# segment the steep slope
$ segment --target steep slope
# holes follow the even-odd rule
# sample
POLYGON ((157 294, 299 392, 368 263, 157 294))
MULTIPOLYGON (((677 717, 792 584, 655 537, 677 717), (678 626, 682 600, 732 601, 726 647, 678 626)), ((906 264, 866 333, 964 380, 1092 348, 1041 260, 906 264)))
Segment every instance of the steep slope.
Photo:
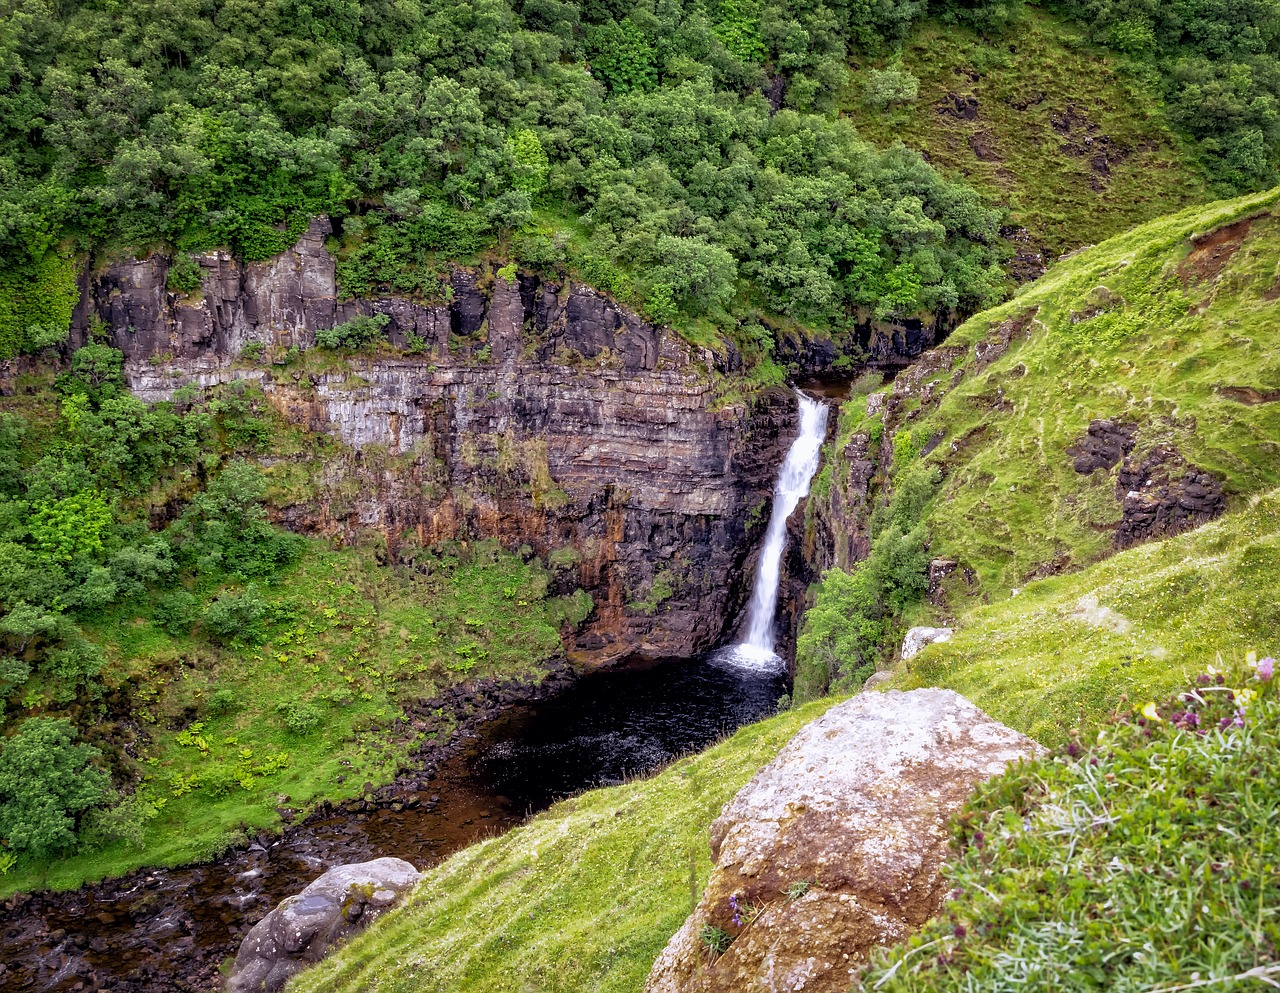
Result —
POLYGON ((1080 567, 1124 546, 1194 526, 1280 483, 1280 354, 1278 190, 1176 214, 1065 260, 1009 303, 973 318, 883 393, 854 398, 843 409, 830 474, 812 505, 813 545, 822 565, 849 565, 866 554, 869 511, 910 477, 941 480, 921 519, 932 535, 931 553, 942 565, 953 612, 973 599, 997 598, 1033 578, 1080 567))
POLYGON ((898 687, 943 686, 957 690, 994 716, 1049 744, 1063 744, 1075 728, 1093 732, 1112 711, 1128 711, 1189 684, 1207 666, 1243 658, 1250 651, 1264 652, 1274 645, 1280 624, 1280 492, 1273 491, 1253 499, 1249 507, 1192 532, 1133 548, 1080 572, 1037 581, 1018 591, 1017 596, 966 612, 950 642, 927 646, 903 668, 893 684, 898 687))
POLYGON ((1121 54, 1102 52, 1087 42, 1085 30, 1047 11, 1028 7, 1013 28, 988 38, 962 26, 925 22, 914 29, 895 60, 865 60, 856 65, 842 108, 863 136, 883 145, 899 140, 922 151, 946 175, 962 178, 994 201, 1009 205, 1008 231, 1018 253, 1013 272, 1025 279, 1038 275, 1044 264, 1066 251, 1101 241, 1130 227, 1207 198, 1207 185, 1194 148, 1171 131, 1149 71, 1121 54), (919 83, 915 99, 883 106, 875 97, 875 78, 886 70, 910 73, 919 83))

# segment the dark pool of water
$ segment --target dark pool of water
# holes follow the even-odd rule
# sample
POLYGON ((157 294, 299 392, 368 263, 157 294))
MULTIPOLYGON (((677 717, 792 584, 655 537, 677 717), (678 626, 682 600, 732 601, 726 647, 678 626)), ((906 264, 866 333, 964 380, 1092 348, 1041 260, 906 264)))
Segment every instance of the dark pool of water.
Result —
POLYGON ((781 672, 734 663, 732 651, 700 659, 634 663, 582 677, 555 699, 517 707, 481 728, 462 750, 441 765, 427 788, 399 796, 405 807, 313 818, 277 839, 234 853, 215 864, 147 873, 70 893, 40 895, 21 907, 0 914, 0 991, 114 990, 118 993, 165 993, 217 989, 221 980, 216 967, 237 948, 242 935, 284 897, 296 892, 332 865, 394 854, 424 868, 484 836, 498 833, 563 797, 651 772, 679 756, 702 748, 738 727, 772 713, 786 686, 781 672))
POLYGON ((651 771, 686 753, 700 750, 737 728, 772 712, 787 687, 781 671, 763 671, 734 664, 731 652, 695 661, 667 660, 587 675, 561 696, 514 712, 493 723, 470 759, 471 779, 479 787, 504 798, 517 810, 538 811, 560 799, 594 787, 612 785, 651 771))

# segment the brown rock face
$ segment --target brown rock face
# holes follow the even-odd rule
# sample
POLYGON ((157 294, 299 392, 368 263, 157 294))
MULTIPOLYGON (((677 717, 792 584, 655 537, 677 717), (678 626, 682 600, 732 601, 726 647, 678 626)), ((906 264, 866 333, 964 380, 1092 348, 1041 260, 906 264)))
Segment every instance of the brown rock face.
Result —
POLYGON ((944 893, 940 870, 949 852, 948 822, 980 782, 1001 772, 1009 761, 1035 753, 1033 741, 994 721, 951 690, 929 690, 861 694, 807 726, 728 804, 710 830, 714 870, 700 904, 658 958, 646 984, 646 993, 779 993, 796 990, 847 993, 854 972, 873 947, 903 939, 939 910, 944 893), (712 949, 705 928, 716 928, 730 943, 721 954, 712 949))
POLYGON ((568 646, 584 662, 602 662, 632 652, 656 656, 693 654, 717 643, 750 591, 750 557, 767 521, 774 473, 795 431, 795 401, 788 390, 765 391, 746 403, 718 404, 708 373, 715 356, 697 352, 672 333, 652 326, 589 287, 522 274, 513 283, 491 273, 453 272, 448 303, 430 304, 399 298, 339 302, 333 260, 323 246, 329 222, 317 219, 292 250, 266 263, 241 264, 218 252, 201 256, 203 288, 190 296, 166 291, 167 260, 159 256, 111 265, 86 278, 77 324, 83 336, 93 317, 108 324, 114 345, 125 351, 128 384, 146 402, 168 399, 178 387, 251 380, 289 420, 339 438, 351 450, 341 463, 329 466, 316 490, 277 511, 289 527, 347 538, 362 530, 381 530, 393 555, 402 543, 496 538, 512 549, 527 544, 543 557, 561 551, 558 586, 586 588, 596 608, 582 629, 564 633, 568 646), (416 354, 355 356, 332 372, 277 363, 291 347, 312 347, 316 332, 363 314, 386 314, 392 343, 417 346, 416 354), (236 361, 252 342, 267 362, 236 361))

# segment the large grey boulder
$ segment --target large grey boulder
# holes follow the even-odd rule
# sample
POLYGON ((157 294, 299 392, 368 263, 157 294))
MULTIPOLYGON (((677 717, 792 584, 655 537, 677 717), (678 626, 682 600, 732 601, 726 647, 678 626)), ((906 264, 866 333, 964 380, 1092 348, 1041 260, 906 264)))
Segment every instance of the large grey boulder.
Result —
POLYGON ((645 993, 776 993, 797 990, 848 993, 853 973, 873 947, 902 940, 938 911, 945 891, 940 871, 950 851, 949 821, 980 782, 1001 772, 1009 761, 1033 755, 1037 747, 1031 740, 992 719, 952 690, 926 689, 857 695, 805 727, 724 809, 709 832, 714 868, 700 904, 656 960, 645 993))
POLYGON ((298 894, 285 899, 249 932, 243 941, 228 980, 227 993, 272 993, 283 988, 287 980, 306 965, 318 961, 331 946, 367 925, 379 915, 398 903, 422 876, 408 861, 386 857, 363 863, 341 865, 327 871, 298 894))

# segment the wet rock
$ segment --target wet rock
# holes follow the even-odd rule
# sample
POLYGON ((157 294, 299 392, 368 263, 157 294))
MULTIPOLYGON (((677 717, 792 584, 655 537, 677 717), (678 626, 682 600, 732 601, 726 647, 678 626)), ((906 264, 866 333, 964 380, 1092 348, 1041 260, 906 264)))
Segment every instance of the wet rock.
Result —
POLYGON ((950 852, 949 818, 961 808, 976 784, 1001 772, 1008 762, 1034 753, 1034 742, 993 720, 951 690, 859 694, 806 727, 727 805, 710 830, 714 871, 698 907, 660 955, 646 983, 646 993, 770 993, 796 990, 847 993, 853 972, 874 946, 903 939, 937 911, 945 892, 939 870, 950 852), (732 942, 716 956, 701 939, 706 925, 721 930, 732 942))
POLYGON ((960 95, 950 91, 940 102, 936 111, 941 115, 950 116, 960 120, 973 121, 977 119, 979 110, 979 101, 974 95, 960 95))
POLYGON ((317 961, 329 947, 367 925, 380 914, 398 903, 421 877, 412 864, 396 858, 380 858, 367 862, 331 868, 297 895, 286 899, 251 930, 241 945, 228 980, 227 993, 270 993, 282 989, 288 979, 305 965, 317 961))
POLYGON ((921 627, 912 627, 907 631, 901 647, 900 656, 903 661, 908 661, 913 658, 926 646, 930 644, 949 641, 953 633, 953 629, 946 627, 921 627))

